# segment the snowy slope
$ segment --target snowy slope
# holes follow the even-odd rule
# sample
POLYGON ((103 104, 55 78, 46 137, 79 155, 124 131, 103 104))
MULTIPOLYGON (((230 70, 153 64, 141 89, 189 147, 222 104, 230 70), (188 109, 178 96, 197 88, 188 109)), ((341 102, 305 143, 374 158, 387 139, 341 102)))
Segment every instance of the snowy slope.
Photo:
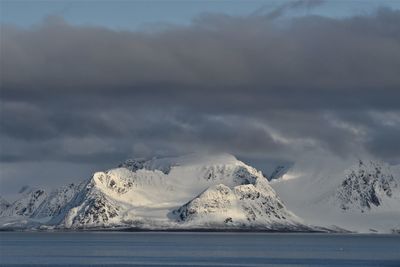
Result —
POLYGON ((141 160, 133 160, 125 162, 121 167, 104 172, 95 173, 90 181, 75 200, 75 204, 65 212, 65 216, 57 222, 61 227, 74 228, 130 226, 152 228, 176 228, 207 227, 211 224, 228 227, 225 222, 228 215, 242 226, 262 226, 266 228, 272 228, 285 225, 301 225, 300 219, 286 209, 261 173, 230 155, 224 154, 215 156, 203 155, 191 155, 183 157, 155 159, 149 161, 141 160), (224 197, 228 199, 234 198, 230 205, 220 210, 214 210, 211 216, 192 217, 186 221, 179 214, 196 200, 201 197, 203 206, 213 205, 221 199, 209 199, 202 197, 221 187, 227 188, 230 193, 224 197))
POLYGON ((297 215, 305 219, 307 223, 327 227, 335 226, 357 232, 390 232, 394 229, 400 229, 400 197, 398 172, 386 163, 365 160, 361 163, 349 164, 340 171, 336 170, 331 172, 305 172, 295 167, 280 179, 273 181, 271 185, 285 202, 287 207, 297 215))
POLYGON ((74 183, 61 187, 51 192, 44 200, 35 210, 31 217, 36 218, 50 218, 58 215, 61 211, 64 206, 73 199, 78 192, 82 189, 83 183, 79 184, 72 184, 74 183))
POLYGON ((10 205, 10 203, 4 199, 4 198, 0 196, 0 217, 1 215, 10 205))
POLYGON ((46 192, 42 189, 38 189, 25 187, 20 191, 20 198, 11 204, 5 209, 1 215, 3 217, 19 217, 17 216, 29 217, 33 215, 36 210, 45 200, 47 196, 46 192))
POLYGON ((188 225, 201 227, 205 225, 212 227, 254 227, 272 229, 299 229, 304 226, 299 223, 301 220, 285 208, 283 204, 272 189, 268 185, 265 179, 257 179, 254 184, 248 184, 238 185, 231 188, 222 184, 212 186, 184 205, 172 212, 172 215, 185 224, 188 225))

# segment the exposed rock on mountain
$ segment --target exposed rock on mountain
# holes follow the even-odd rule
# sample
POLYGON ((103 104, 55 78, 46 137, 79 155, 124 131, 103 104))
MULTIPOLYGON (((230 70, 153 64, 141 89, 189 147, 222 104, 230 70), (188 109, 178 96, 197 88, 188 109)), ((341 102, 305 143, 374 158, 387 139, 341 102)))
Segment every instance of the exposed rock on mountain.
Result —
POLYGON ((44 202, 47 197, 47 195, 45 191, 41 189, 31 189, 23 188, 25 189, 20 191, 22 195, 21 198, 16 201, 10 205, 5 209, 1 215, 9 217, 17 216, 21 216, 28 217, 32 216, 39 206, 44 202))
POLYGON ((277 197, 275 193, 264 181, 260 179, 253 184, 252 183, 240 185, 230 188, 221 184, 210 187, 205 191, 172 213, 182 222, 198 225, 208 224, 211 225, 218 225, 242 227, 244 226, 253 227, 257 226, 261 228, 272 228, 279 226, 300 225, 300 220, 285 208, 283 203, 277 197))
POLYGON ((290 165, 280 165, 276 167, 271 174, 267 177, 269 181, 275 180, 280 178, 288 172, 292 166, 290 165))
POLYGON ((358 210, 362 212, 368 211, 372 208, 375 208, 381 206, 385 200, 392 198, 396 192, 398 198, 400 198, 399 185, 388 165, 383 163, 370 161, 364 162, 360 160, 358 165, 349 170, 347 175, 341 184, 336 194, 341 209, 346 210, 352 209, 353 210, 358 210))
POLYGON ((72 184, 67 185, 53 191, 52 191, 35 211, 32 215, 32 217, 37 218, 53 217, 59 215, 61 211, 67 203, 69 203, 82 188, 83 183, 79 184, 72 184))
POLYGON ((10 205, 10 203, 4 199, 4 198, 0 196, 0 217, 1 215, 10 205))

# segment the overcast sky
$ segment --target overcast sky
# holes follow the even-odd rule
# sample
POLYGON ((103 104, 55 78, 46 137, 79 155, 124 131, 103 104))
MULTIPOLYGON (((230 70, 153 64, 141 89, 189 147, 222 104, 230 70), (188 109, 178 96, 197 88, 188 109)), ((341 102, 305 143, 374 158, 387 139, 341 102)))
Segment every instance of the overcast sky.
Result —
POLYGON ((0 62, 1 78, 0 119, 0 194, 14 193, 21 185, 54 186, 88 177, 93 171, 110 168, 127 158, 183 154, 198 151, 231 153, 265 171, 278 162, 306 161, 316 165, 316 159, 323 157, 345 160, 362 157, 379 159, 394 164, 400 163, 400 9, 397 1, 343 1, 327 2, 315 1, 252 1, 250 7, 241 11, 242 1, 214 2, 152 2, 148 5, 142 2, 103 2, 103 8, 92 8, 96 3, 59 1, 59 7, 49 2, 1 2, 0 62), (122 11, 119 18, 118 10, 125 5, 145 13, 138 17, 122 11), (110 5, 117 11, 103 20, 99 19, 110 5), (156 12, 169 4, 180 9, 165 8, 163 13, 156 12), (22 6, 31 4, 31 9, 22 6))

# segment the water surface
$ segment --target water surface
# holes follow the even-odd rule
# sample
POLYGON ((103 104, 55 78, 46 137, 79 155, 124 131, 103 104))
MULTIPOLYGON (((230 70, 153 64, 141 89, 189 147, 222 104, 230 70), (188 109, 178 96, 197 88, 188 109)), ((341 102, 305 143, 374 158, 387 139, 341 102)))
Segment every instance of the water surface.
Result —
POLYGON ((391 266, 396 267, 400 266, 400 235, 392 235, 313 234, 251 233, 231 233, 205 232, 199 233, 183 232, 34 232, 0 232, 0 266, 139 266, 391 266))

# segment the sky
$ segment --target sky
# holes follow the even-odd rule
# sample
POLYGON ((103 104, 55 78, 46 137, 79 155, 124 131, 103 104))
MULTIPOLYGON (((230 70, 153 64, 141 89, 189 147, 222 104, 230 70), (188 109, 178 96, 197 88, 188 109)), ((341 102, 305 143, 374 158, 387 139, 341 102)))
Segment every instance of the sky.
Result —
POLYGON ((0 7, 0 194, 6 195, 17 191, 23 185, 53 187, 87 178, 95 171, 111 168, 128 158, 179 155, 195 152, 213 153, 228 152, 267 173, 277 164, 304 163, 317 168, 324 162, 341 162, 359 158, 379 159, 394 164, 400 164, 400 1, 118 1, 2 1, 0 7))
MULTIPOLYGON (((182 0, 176 1, 161 0, 155 1, 129 1, 73 0, 64 1, 60 0, 39 1, 33 0, 1 0, 1 22, 26 27, 30 27, 41 22, 47 16, 60 16, 69 23, 75 25, 85 25, 102 26, 118 30, 148 30, 166 24, 189 25, 196 16, 205 13, 215 13, 242 16, 246 16, 260 12, 265 13, 296 1, 280 0, 250 0, 246 1, 240 0, 218 1, 219 0, 207 1, 182 0)), ((369 13, 382 6, 400 9, 400 2, 396 0, 362 0, 354 1, 342 0, 328 1, 312 0, 302 8, 286 10, 292 15, 316 14, 331 17, 347 17, 352 15, 369 13)))

